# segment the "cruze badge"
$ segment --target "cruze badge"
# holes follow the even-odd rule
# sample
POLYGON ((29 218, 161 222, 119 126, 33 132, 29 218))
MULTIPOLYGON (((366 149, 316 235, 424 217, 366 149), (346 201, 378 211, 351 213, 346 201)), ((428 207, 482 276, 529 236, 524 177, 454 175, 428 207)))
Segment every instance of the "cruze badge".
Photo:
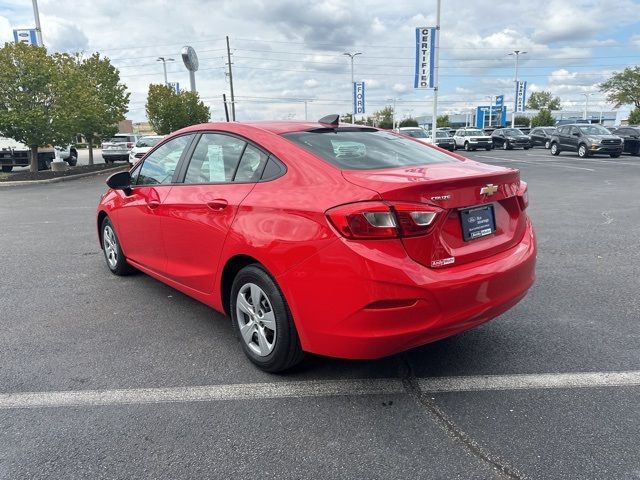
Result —
POLYGON ((434 196, 431 197, 432 202, 433 201, 442 201, 449 200, 451 199, 451 195, 447 194, 444 195, 434 196))
POLYGON ((498 186, 491 184, 487 184, 487 185, 481 188, 480 190, 480 194, 483 195, 492 195, 498 191, 498 186))

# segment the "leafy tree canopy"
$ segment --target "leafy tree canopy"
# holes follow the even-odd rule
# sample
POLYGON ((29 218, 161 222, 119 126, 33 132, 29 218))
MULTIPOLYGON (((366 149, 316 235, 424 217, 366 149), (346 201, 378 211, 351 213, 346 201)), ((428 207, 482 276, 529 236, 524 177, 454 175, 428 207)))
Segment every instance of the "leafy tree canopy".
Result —
POLYGON ((167 134, 184 127, 209 121, 210 117, 210 109, 199 98, 198 94, 187 91, 177 93, 174 89, 164 85, 152 84, 149 88, 146 106, 146 110, 147 116, 151 125, 158 134, 163 135, 167 134))
POLYGON ((616 72, 606 81, 600 84, 599 88, 601 92, 605 93, 609 102, 614 103, 616 108, 626 104, 633 104, 636 108, 640 107, 640 66, 625 68, 623 72, 616 72))
POLYGON ((561 110, 561 101, 559 97, 555 97, 548 91, 541 91, 539 92, 533 92, 529 97, 527 104, 527 109, 538 110, 544 109, 553 110, 561 110))

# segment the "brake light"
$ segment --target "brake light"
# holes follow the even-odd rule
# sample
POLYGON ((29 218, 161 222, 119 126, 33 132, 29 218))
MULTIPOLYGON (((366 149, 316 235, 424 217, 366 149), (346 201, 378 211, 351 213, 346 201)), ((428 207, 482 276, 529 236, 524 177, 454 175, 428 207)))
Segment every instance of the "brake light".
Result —
POLYGON ((520 184, 517 194, 518 201, 520 206, 523 211, 527 208, 529 203, 528 194, 528 187, 526 182, 521 181, 520 184))
POLYGON ((424 204, 377 202, 360 202, 339 206, 327 211, 326 214, 332 225, 346 238, 355 239, 396 238, 423 235, 427 233, 441 209, 424 204))
POLYGON ((127 144, 127 148, 132 148, 134 147, 134 143, 128 142, 127 144))

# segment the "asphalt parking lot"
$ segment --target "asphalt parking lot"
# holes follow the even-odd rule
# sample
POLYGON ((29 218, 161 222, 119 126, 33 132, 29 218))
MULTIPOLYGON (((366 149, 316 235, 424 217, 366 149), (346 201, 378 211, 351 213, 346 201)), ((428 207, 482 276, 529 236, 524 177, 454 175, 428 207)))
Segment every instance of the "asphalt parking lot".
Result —
POLYGON ((94 210, 104 186, 104 175, 47 185, 0 188, 0 244, 5 247, 0 269, 3 290, 0 311, 0 479, 89 478, 363 478, 477 479, 500 478, 557 479, 640 479, 640 248, 640 156, 579 158, 571 153, 553 157, 544 148, 525 151, 481 151, 462 154, 475 160, 518 169, 529 184, 530 214, 537 230, 539 250, 536 284, 527 297, 511 311, 475 330, 380 361, 358 362, 312 357, 289 375, 266 375, 248 364, 226 318, 143 274, 119 279, 109 273, 96 240, 94 210))

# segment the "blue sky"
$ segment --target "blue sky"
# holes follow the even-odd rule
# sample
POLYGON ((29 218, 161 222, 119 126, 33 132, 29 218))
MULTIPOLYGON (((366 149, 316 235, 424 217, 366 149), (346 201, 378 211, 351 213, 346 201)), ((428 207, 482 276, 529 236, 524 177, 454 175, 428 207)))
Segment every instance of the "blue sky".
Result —
MULTIPOLYGON (((396 97, 399 116, 430 114, 432 92, 413 89, 414 28, 435 23, 435 1, 369 1, 243 0, 210 2, 193 0, 174 2, 99 0, 86 2, 39 0, 45 45, 55 51, 101 52, 114 60, 131 92, 130 119, 144 121, 144 103, 149 83, 162 83, 162 67, 156 56, 172 57, 179 61, 168 64, 169 80, 188 86, 188 75, 179 58, 180 47, 191 43, 199 53, 201 70, 196 74, 199 93, 212 108, 214 120, 223 118, 221 95, 229 89, 225 73, 225 35, 229 35, 232 47, 238 119, 304 118, 304 99, 310 118, 350 110, 350 69, 344 51, 361 51, 356 60, 356 79, 367 83, 367 112, 379 109, 396 97)), ((640 2, 631 0, 607 1, 512 1, 508 2, 444 0, 442 11, 440 90, 439 113, 459 113, 488 102, 487 95, 504 94, 508 105, 513 97, 513 58, 507 55, 514 48, 529 52, 520 58, 520 78, 528 81, 528 91, 549 90, 562 98, 564 110, 582 110, 585 93, 594 93, 589 102, 593 109, 610 109, 596 85, 623 67, 640 64, 640 2)), ((33 25, 32 4, 28 1, 0 0, 0 41, 11 40, 11 29, 33 25)))

